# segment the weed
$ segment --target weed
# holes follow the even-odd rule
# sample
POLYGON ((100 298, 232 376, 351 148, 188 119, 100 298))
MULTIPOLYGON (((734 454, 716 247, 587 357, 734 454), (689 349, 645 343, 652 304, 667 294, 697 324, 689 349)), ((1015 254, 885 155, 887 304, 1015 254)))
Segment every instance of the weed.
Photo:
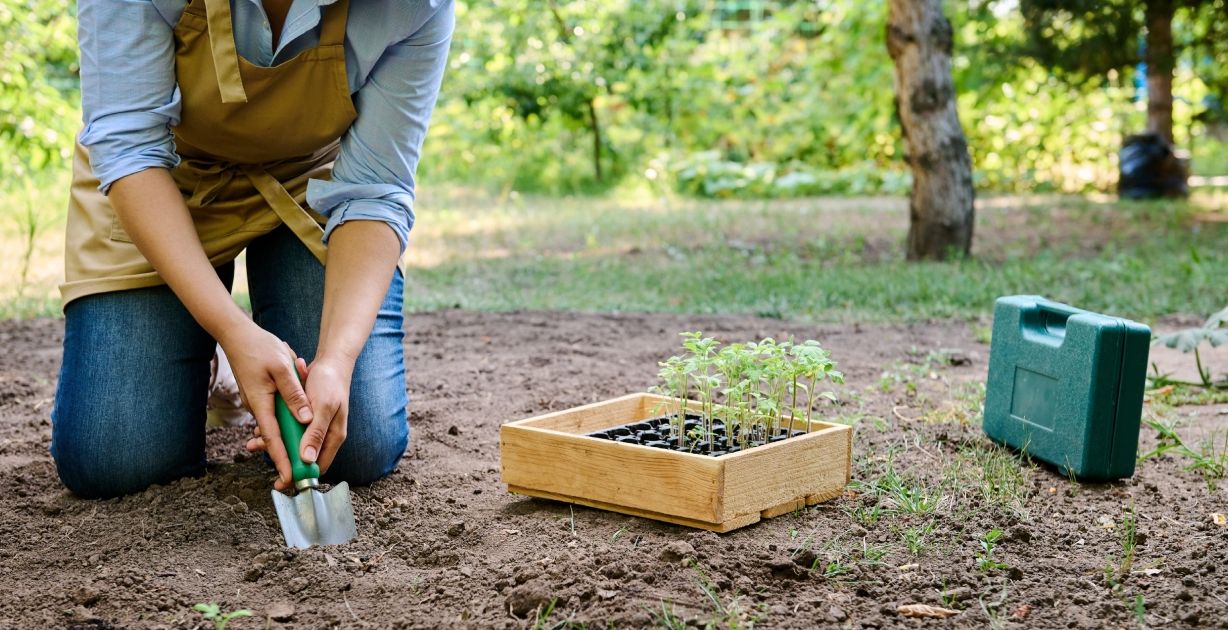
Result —
POLYGON ((1214 437, 1204 440, 1197 449, 1188 446, 1176 430, 1176 422, 1165 422, 1149 413, 1144 419, 1144 423, 1150 428, 1157 431, 1159 443, 1156 448, 1138 457, 1140 462, 1172 452, 1191 461, 1184 469, 1200 474, 1212 492, 1217 488, 1217 481, 1228 475, 1228 432, 1225 432, 1222 445, 1217 445, 1214 437))
POLYGON ((611 543, 616 542, 620 536, 630 530, 625 526, 619 528, 611 537, 611 543))
POLYGON ((717 588, 702 571, 699 566, 693 563, 692 567, 695 572, 694 581, 711 604, 714 617, 707 627, 724 628, 731 630, 752 629, 758 619, 743 608, 740 597, 736 595, 726 601, 721 598, 717 588))
POLYGON ((1009 565, 994 558, 994 553, 997 542, 1003 534, 1002 530, 994 528, 984 534, 980 541, 982 552, 977 555, 977 568, 983 572, 987 572, 992 570, 1009 568, 1009 565))
POLYGON ((944 577, 942 584, 942 588, 938 590, 938 593, 942 602, 943 607, 950 609, 956 609, 958 602, 958 600, 955 594, 949 590, 946 579, 944 577))
POLYGON ((907 528, 902 531, 902 539, 905 547, 912 556, 919 557, 929 545, 929 537, 936 528, 936 522, 931 520, 920 526, 907 528))
POLYGON ((552 620, 551 618, 556 610, 557 603, 557 599, 552 599, 545 607, 540 606, 536 609, 534 621, 531 627, 534 630, 568 630, 577 629, 581 630, 585 627, 584 624, 576 622, 571 618, 559 620, 552 620))
POLYGON ((229 622, 234 619, 242 617, 249 617, 253 615, 252 611, 245 609, 240 609, 229 612, 222 612, 221 607, 216 603, 211 602, 207 604, 203 603, 199 603, 193 606, 193 609, 200 613, 204 621, 209 621, 213 623, 215 630, 225 630, 229 622))
POLYGON ((1124 579, 1130 574, 1136 555, 1136 543, 1137 515, 1132 503, 1129 510, 1123 518, 1121 540, 1121 558, 1118 568, 1119 575, 1124 579))
POLYGON ((686 630, 687 626, 686 620, 678 616, 675 612, 671 603, 662 600, 660 603, 660 611, 649 611, 652 616, 654 625, 669 630, 686 630))
POLYGON ((1210 388, 1227 386, 1223 381, 1216 383, 1209 368, 1204 367, 1199 348, 1204 342, 1212 347, 1216 347, 1228 342, 1228 307, 1210 316, 1201 327, 1186 329, 1157 337, 1154 343, 1161 343, 1170 348, 1176 348, 1185 353, 1193 353, 1200 383, 1195 383, 1173 380, 1164 375, 1160 375, 1157 366, 1152 363, 1155 376, 1151 379, 1154 387, 1172 384, 1210 388))
POLYGON ((879 504, 868 505, 859 502, 856 506, 844 509, 845 513, 852 519, 863 526, 869 527, 878 523, 885 511, 883 507, 879 504))
POLYGON ((995 630, 999 630, 1005 627, 1005 620, 1003 616, 1003 612, 1008 595, 1008 591, 1004 589, 996 600, 986 602, 984 594, 979 596, 978 600, 981 610, 985 614, 989 621, 989 627, 995 630))
POLYGON ((971 488, 978 492, 982 501, 988 506, 1019 517, 1026 516, 1026 505, 1032 491, 1029 478, 1031 468, 1030 461, 1021 458, 1009 449, 986 442, 974 442, 959 446, 954 458, 943 471, 944 485, 957 491, 971 488))
POLYGON ((876 545, 871 545, 863 538, 861 543, 862 551, 862 557, 861 564, 874 565, 882 564, 882 558, 887 554, 887 549, 876 545))

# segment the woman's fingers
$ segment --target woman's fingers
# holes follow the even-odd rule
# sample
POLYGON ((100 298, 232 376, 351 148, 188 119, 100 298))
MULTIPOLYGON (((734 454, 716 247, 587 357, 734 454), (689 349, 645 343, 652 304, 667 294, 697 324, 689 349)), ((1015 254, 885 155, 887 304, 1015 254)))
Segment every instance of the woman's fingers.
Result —
POLYGON ((318 462, 323 475, 329 469, 339 449, 347 437, 348 416, 348 411, 343 405, 333 418, 323 444, 318 462))
POLYGON ((329 436, 337 429, 333 422, 340 406, 337 401, 322 396, 323 400, 318 400, 314 414, 314 418, 304 433, 301 443, 301 458, 308 463, 313 463, 317 462, 329 436))
POLYGON ((275 485, 278 489, 284 489, 290 487, 292 474, 288 455, 281 437, 274 409, 273 393, 249 397, 249 405, 259 427, 266 452, 273 463, 278 473, 278 479, 275 485))
POLYGON ((275 369, 271 375, 275 382, 277 390, 298 421, 304 424, 312 421, 313 415, 308 399, 301 382, 295 373, 296 360, 288 365, 284 365, 279 369, 275 369))

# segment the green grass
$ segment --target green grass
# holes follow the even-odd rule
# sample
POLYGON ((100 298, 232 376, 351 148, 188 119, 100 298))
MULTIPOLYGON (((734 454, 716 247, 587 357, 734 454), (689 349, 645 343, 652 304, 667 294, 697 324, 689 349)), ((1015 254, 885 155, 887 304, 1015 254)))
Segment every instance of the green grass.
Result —
MULTIPOLYGON (((1168 313, 1206 314, 1222 307, 1222 270, 1228 262, 1228 223, 1198 221, 1200 215, 1228 212, 1228 191, 1202 191, 1190 202, 1121 203, 1081 197, 989 197, 980 202, 973 259, 946 263, 908 263, 902 259, 908 212, 905 198, 831 198, 778 201, 669 200, 627 194, 579 198, 493 197, 459 190, 424 189, 405 262, 409 281, 405 305, 411 312, 454 307, 489 310, 538 309, 748 314, 821 322, 878 321, 984 317, 997 296, 1015 293, 1039 293, 1088 308, 1148 321, 1168 313)), ((57 285, 62 277, 64 181, 54 180, 32 190, 0 195, 0 318, 59 314, 57 285), (18 281, 24 238, 18 209, 36 207, 39 223, 25 286, 18 281)), ((235 292, 244 302, 242 279, 235 292)))
POLYGON ((1228 260, 1228 225, 1193 221, 1197 212, 1228 206, 1228 194, 1214 193, 1197 203, 1097 203, 1077 198, 990 200, 1000 206, 982 210, 974 259, 948 263, 906 263, 902 256, 907 214, 901 200, 806 200, 791 202, 687 202, 671 205, 651 201, 575 200, 526 200, 488 208, 458 200, 450 210, 422 211, 411 248, 409 306, 416 311, 452 307, 499 310, 524 308, 600 311, 657 311, 695 313, 738 313, 815 321, 875 321, 984 316, 998 295, 1037 292, 1073 304, 1147 320, 1171 312, 1204 313, 1221 308, 1220 271, 1228 260))

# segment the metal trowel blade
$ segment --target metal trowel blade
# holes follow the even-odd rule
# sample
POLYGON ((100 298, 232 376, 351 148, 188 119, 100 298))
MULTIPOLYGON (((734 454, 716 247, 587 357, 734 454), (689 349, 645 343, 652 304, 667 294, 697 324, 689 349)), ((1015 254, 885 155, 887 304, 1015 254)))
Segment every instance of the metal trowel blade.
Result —
POLYGON ((307 548, 314 545, 334 545, 347 543, 356 536, 356 528, 348 483, 341 482, 325 492, 312 488, 301 491, 292 497, 273 489, 272 498, 287 545, 296 548, 307 548))

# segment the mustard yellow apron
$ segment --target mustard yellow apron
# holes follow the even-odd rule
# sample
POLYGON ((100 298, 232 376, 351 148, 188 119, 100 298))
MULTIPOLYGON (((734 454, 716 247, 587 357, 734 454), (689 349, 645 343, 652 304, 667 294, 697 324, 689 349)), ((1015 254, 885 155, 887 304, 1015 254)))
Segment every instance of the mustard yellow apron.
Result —
MULTIPOLYGON (((324 217, 304 206, 308 179, 329 178, 341 137, 356 118, 345 69, 344 41, 349 0, 339 0, 324 10, 319 45, 273 67, 255 66, 240 57, 236 51, 229 0, 192 0, 174 29, 176 48, 176 76, 182 99, 181 122, 173 129, 175 145, 182 162, 170 172, 185 199, 206 254, 215 266, 231 261, 254 239, 285 223, 323 264, 327 251, 322 241, 324 217)), ((66 282, 60 287, 64 303, 92 294, 165 284, 124 232, 106 196, 99 192, 86 149, 77 143, 66 231, 66 282)))

